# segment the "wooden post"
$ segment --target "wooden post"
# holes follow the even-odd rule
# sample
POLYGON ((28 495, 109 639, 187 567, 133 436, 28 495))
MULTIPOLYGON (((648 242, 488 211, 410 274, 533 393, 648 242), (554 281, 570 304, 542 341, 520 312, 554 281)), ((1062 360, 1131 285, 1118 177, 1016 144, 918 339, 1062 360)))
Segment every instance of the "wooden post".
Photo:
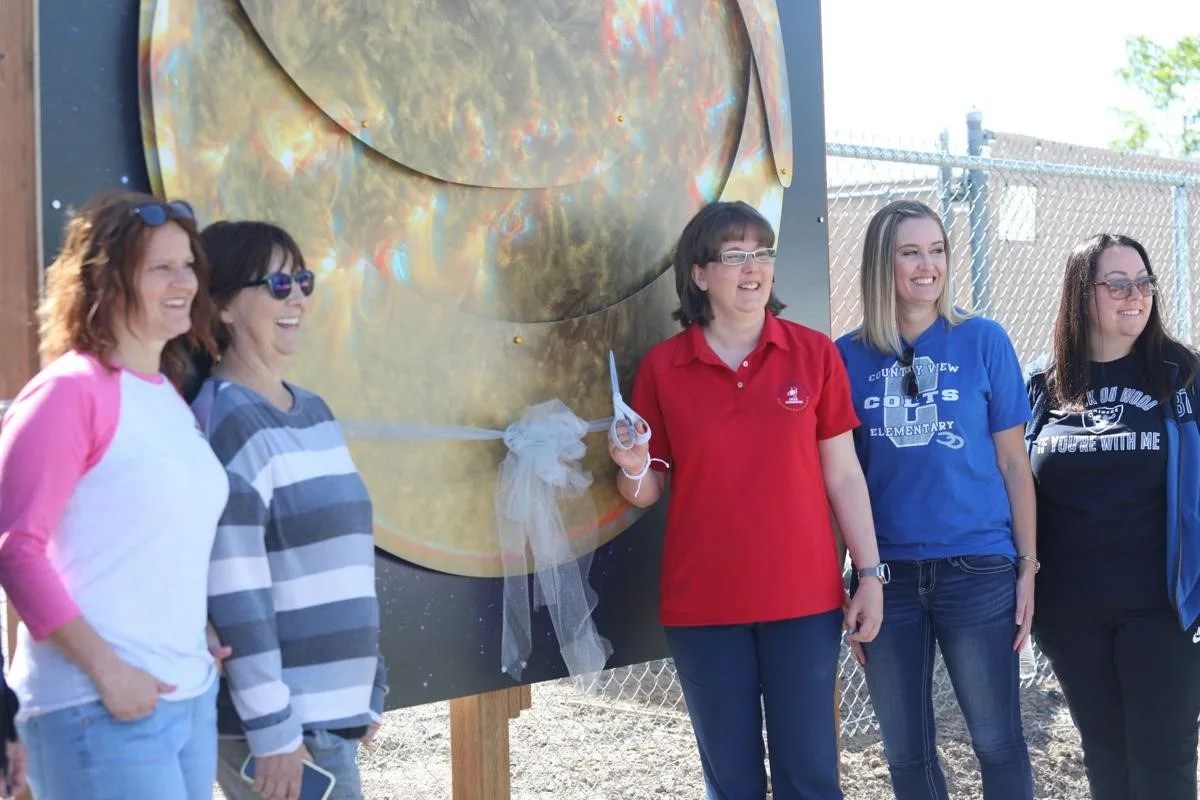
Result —
MULTIPOLYGON (((38 249, 36 144, 34 66, 35 0, 6 0, 0 7, 0 116, 4 129, 0 139, 0 176, 6 187, 0 195, 0 368, 0 412, 36 370, 36 336, 34 316, 38 290, 38 249)), ((10 659, 15 641, 16 615, 6 604, 6 653, 10 659)))
POLYGON ((516 687, 450 700, 452 776, 452 800, 510 800, 510 759, 508 723, 531 705, 531 689, 529 685, 516 687))
MULTIPOLYGON (((39 236, 38 213, 35 62, 36 0, 4 0, 0 5, 0 126, 0 179, 5 187, 0 194, 0 400, 10 400, 34 373, 37 365, 37 345, 34 313, 39 289, 39 236)), ((15 615, 6 603, 8 652, 11 656, 15 636, 15 615)), ((22 798, 33 800, 27 792, 22 798)))
POLYGON ((0 174, 4 187, 0 195, 0 400, 11 399, 35 371, 37 362, 34 316, 39 284, 37 158, 35 115, 36 91, 34 80, 35 41, 35 0, 5 0, 0 5, 0 124, 4 125, 0 139, 0 174))

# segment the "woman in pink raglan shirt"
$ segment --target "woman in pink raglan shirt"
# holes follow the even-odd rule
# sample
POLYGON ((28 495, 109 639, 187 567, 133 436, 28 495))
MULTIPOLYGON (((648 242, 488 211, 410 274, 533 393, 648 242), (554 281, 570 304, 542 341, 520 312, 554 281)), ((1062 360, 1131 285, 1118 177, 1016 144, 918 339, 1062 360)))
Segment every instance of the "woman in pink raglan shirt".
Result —
POLYGON ((38 800, 198 800, 211 797, 216 764, 215 666, 206 641, 206 587, 209 553, 229 488, 224 471, 208 447, 176 387, 183 375, 183 345, 212 348, 206 268, 190 206, 116 189, 93 198, 68 221, 62 251, 46 273, 46 292, 39 311, 44 369, 24 387, 7 412, 0 435, 0 581, 21 620, 9 681, 21 701, 16 726, 28 752, 29 782, 38 800))

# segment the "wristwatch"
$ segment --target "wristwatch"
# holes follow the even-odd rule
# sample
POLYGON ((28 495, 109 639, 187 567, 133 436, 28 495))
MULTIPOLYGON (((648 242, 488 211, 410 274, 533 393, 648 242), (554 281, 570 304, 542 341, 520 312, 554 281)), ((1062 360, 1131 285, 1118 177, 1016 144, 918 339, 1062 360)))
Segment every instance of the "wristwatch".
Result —
POLYGON ((864 578, 875 578, 879 580, 882 585, 888 584, 891 579, 890 569, 888 564, 884 562, 872 567, 860 569, 856 570, 856 577, 860 580, 864 578))

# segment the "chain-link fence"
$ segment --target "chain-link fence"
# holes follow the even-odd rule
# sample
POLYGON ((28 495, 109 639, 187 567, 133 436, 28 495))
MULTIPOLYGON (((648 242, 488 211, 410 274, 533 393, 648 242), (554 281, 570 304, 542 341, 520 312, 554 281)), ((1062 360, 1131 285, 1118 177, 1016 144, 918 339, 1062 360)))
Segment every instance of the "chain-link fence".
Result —
POLYGON ((1200 246, 1200 164, 1042 143, 1028 137, 1001 135, 990 139, 991 157, 953 155, 943 151, 923 151, 834 143, 827 148, 832 335, 837 336, 855 327, 861 317, 858 276, 863 233, 871 216, 887 202, 903 197, 921 200, 943 214, 951 240, 952 270, 958 302, 996 319, 1008 330, 1020 357, 1026 363, 1047 351, 1066 256, 1077 243, 1098 232, 1127 233, 1145 244, 1161 285, 1160 307, 1173 331, 1186 341, 1197 341, 1192 322, 1200 313, 1200 293, 1193 290, 1191 259, 1200 246))

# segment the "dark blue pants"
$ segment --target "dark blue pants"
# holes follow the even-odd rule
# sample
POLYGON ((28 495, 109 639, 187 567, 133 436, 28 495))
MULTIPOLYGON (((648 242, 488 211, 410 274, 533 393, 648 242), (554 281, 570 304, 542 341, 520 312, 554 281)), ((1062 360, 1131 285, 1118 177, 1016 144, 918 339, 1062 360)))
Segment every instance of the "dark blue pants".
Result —
POLYGON ((838 610, 813 616, 758 624, 666 628, 666 637, 682 685, 697 742, 705 778, 708 800, 763 800, 766 792, 762 730, 765 715, 773 800, 841 800, 833 702, 840 647, 842 613, 838 610))
POLYGON ((1015 571, 1012 559, 1005 556, 967 556, 914 562, 890 561, 892 580, 884 589, 884 620, 877 640, 865 646, 867 679, 897 800, 947 800, 948 792, 937 754, 932 689, 936 642, 940 648, 981 769, 983 796, 987 800, 1032 800, 1032 772, 1020 717, 1018 658, 1012 647, 1017 629, 1015 622, 1015 571))

